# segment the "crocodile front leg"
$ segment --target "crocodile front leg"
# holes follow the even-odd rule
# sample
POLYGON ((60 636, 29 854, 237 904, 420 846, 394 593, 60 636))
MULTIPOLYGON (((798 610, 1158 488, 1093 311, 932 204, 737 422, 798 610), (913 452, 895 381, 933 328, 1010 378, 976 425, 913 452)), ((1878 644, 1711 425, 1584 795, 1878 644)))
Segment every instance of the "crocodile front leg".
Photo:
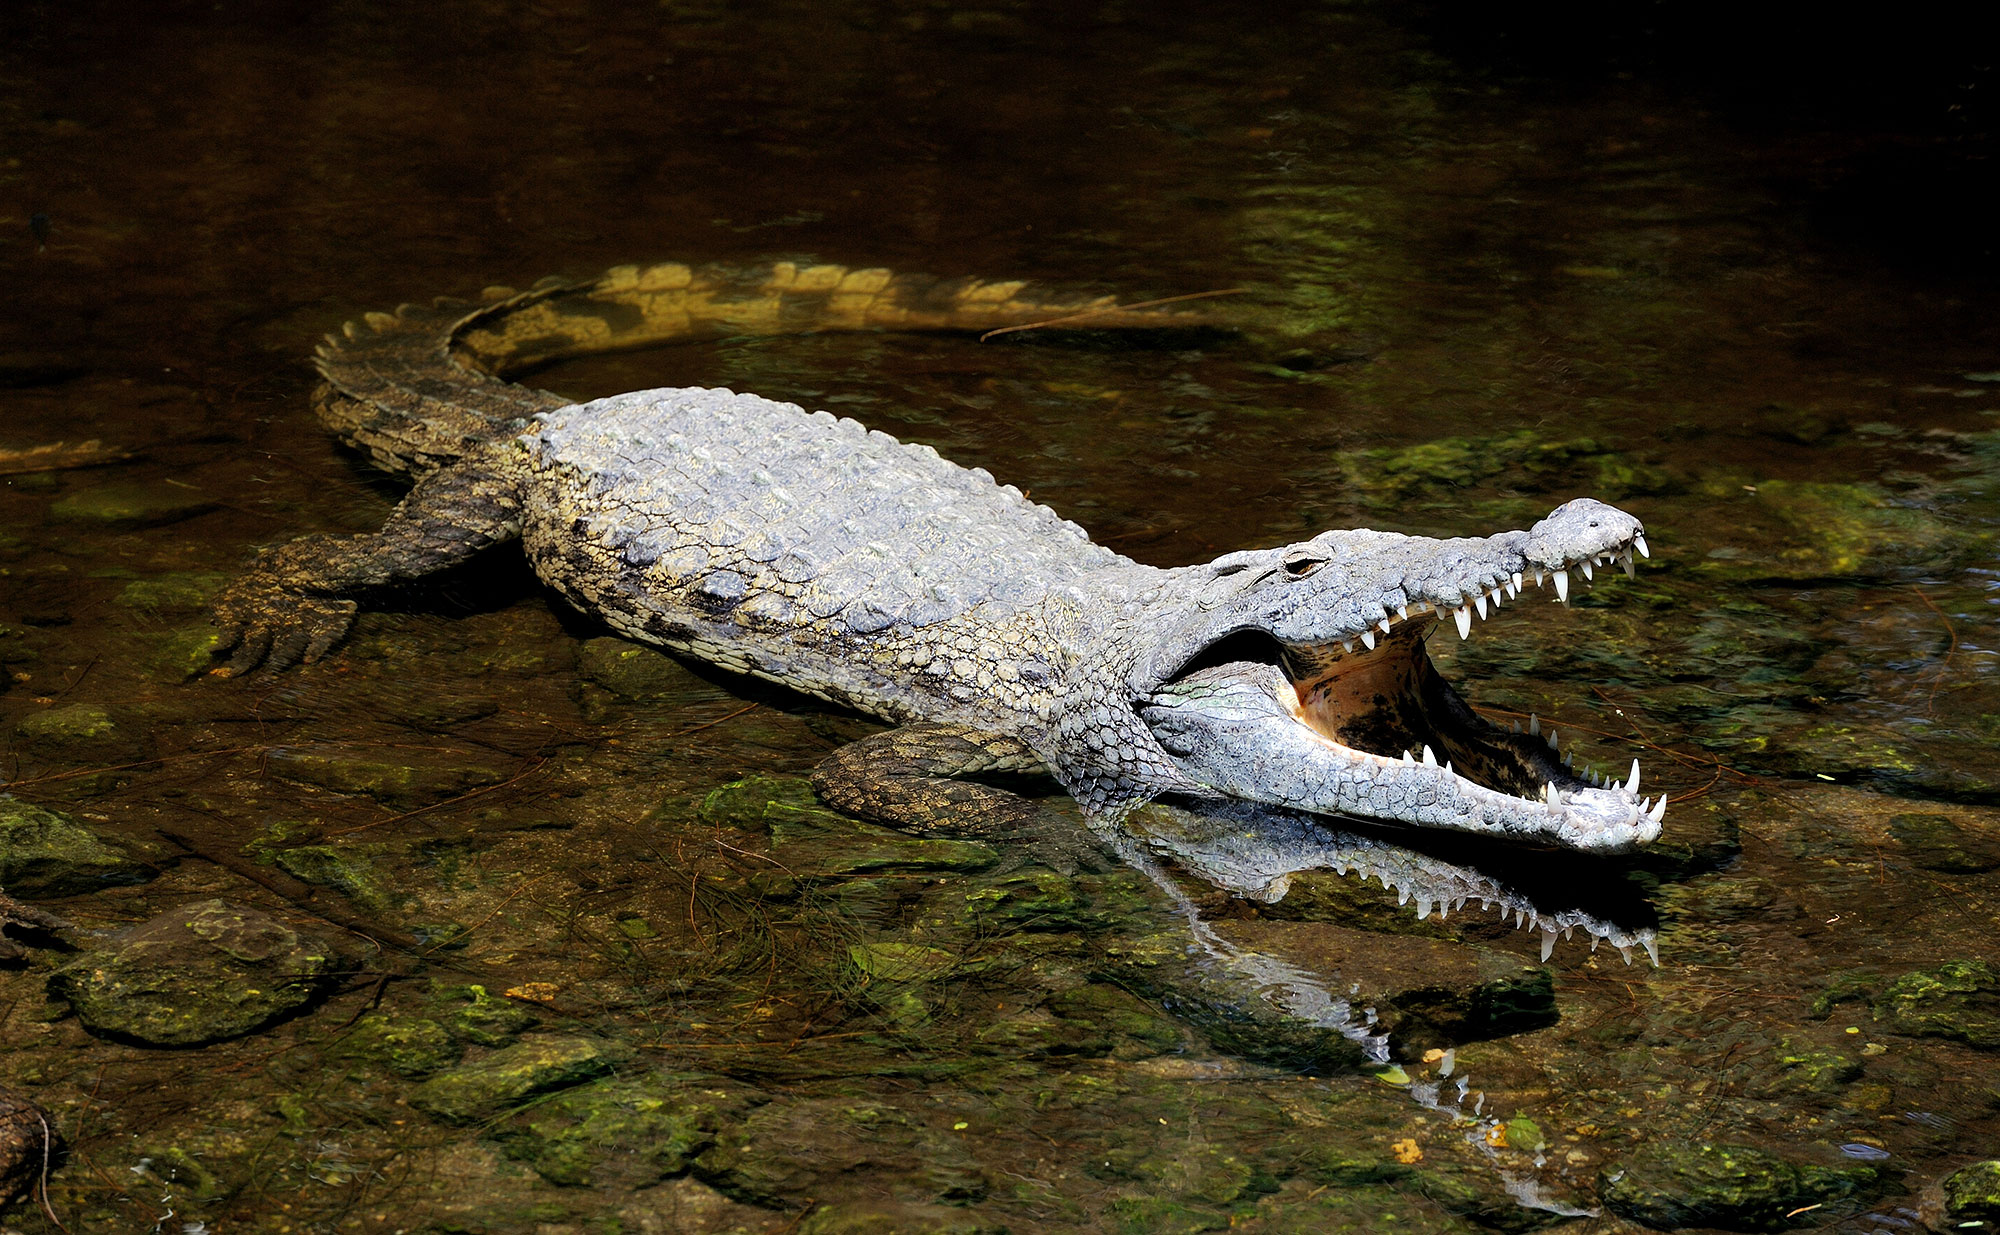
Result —
POLYGON ((438 469, 418 481, 378 534, 311 536, 262 552, 250 571, 221 595, 212 620, 221 630, 218 652, 233 652, 226 669, 229 675, 242 674, 264 662, 274 669, 316 660, 347 634, 358 608, 353 594, 426 576, 462 563, 489 546, 518 538, 521 529, 518 483, 504 462, 505 443, 469 453, 460 463, 438 469))
POLYGON ((816 792, 828 805, 849 814, 923 835, 1017 835, 1031 828, 1041 811, 1034 801, 1005 789, 959 778, 984 774, 1033 772, 1042 768, 1042 760, 1020 739, 945 724, 919 723, 878 733, 836 749, 815 768, 812 780, 816 792))

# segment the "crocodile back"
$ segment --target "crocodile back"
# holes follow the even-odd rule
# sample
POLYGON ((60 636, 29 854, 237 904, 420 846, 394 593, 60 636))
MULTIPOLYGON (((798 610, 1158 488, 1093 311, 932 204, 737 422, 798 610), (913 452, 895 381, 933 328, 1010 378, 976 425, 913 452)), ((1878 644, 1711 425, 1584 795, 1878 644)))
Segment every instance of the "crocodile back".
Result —
POLYGON ((1021 611, 1106 569, 1135 564, 1090 540, 1083 529, 978 469, 967 469, 848 419, 725 389, 671 388, 622 395, 544 413, 520 441, 532 479, 524 486, 524 538, 530 559, 546 580, 626 633, 896 719, 937 709, 880 697, 887 675, 868 668, 914 643, 950 650, 954 640, 1020 642, 1036 620, 1021 611))

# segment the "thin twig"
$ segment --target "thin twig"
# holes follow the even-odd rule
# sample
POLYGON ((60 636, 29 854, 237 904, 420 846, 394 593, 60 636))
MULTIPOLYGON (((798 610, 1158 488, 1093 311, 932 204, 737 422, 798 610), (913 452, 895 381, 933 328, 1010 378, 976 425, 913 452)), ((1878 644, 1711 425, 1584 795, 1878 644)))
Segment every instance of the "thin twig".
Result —
POLYGON ((67 1235, 69 1230, 60 1220, 49 1199, 48 1182, 54 1134, 45 1116, 37 1108, 36 1115, 42 1129, 43 1137, 41 1172, 36 1194, 38 1202, 53 1224, 67 1235))
POLYGON ((1920 588, 1912 586, 1911 590, 1942 621, 1949 639, 1949 645, 1934 676, 1927 699, 1926 715, 1935 715, 1935 698, 1950 667, 1950 661, 1959 648, 1959 639, 1954 626, 1950 619, 1932 599, 1920 588))
POLYGON ((1112 304, 1044 320, 999 328, 983 333, 978 341, 983 343, 998 336, 1016 332, 1052 327, 1122 312, 1140 310, 1189 301, 1242 294, 1246 294, 1250 288, 1231 288, 1191 293, 1130 304, 1112 304))

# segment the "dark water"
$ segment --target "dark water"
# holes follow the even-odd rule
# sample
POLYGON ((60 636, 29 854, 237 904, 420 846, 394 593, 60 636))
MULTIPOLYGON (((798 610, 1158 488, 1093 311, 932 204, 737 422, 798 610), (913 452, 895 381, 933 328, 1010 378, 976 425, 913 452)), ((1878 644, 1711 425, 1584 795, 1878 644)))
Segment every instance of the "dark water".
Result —
POLYGON ((97 440, 98 466, 11 466, 0 491, 0 769, 16 802, 56 809, 136 860, 135 883, 25 897, 73 921, 70 946, 212 897, 259 908, 327 942, 340 977, 299 1016, 213 1046, 165 1050, 91 1033, 45 983, 82 953, 50 946, 0 972, 0 1081, 47 1109, 68 1142, 37 1204, 4 1210, 9 1229, 92 1231, 1620 1230, 1652 1226, 1905 1230, 1936 1180, 2000 1145, 2000 836, 1994 539, 2000 535, 2000 315, 1995 315, 1991 71, 1950 28, 1708 37, 1725 15, 1694 7, 1592 21, 1361 6, 332 4, 299 10, 223 5, 12 5, 0 17, 0 453, 97 440), (1489 715, 1552 720, 1586 761, 1672 792, 1665 837, 1645 858, 1592 866, 1337 837, 1279 900, 1257 858, 1154 816, 1157 881, 1114 860, 1080 869, 858 831, 814 810, 795 779, 863 724, 630 651, 556 606, 505 556, 398 599, 320 666, 233 682, 206 675, 205 604, 255 547, 309 532, 376 527, 397 492, 324 436, 306 409, 313 342, 366 309, 656 258, 752 262, 775 256, 1072 283, 1134 297, 1239 288, 1240 336, 1149 347, 858 336, 746 340, 567 364, 535 379, 574 398, 663 384, 719 384, 831 408, 1017 483, 1126 553, 1164 565, 1353 524, 1448 536, 1522 526, 1577 493, 1621 503, 1645 519, 1654 559, 1566 608, 1526 602, 1435 655, 1489 715), (575 1057, 453 1122, 416 1088, 533 1049, 575 1057), (1388 1034, 1378 1064, 1336 1058, 1346 1024, 1388 1034))

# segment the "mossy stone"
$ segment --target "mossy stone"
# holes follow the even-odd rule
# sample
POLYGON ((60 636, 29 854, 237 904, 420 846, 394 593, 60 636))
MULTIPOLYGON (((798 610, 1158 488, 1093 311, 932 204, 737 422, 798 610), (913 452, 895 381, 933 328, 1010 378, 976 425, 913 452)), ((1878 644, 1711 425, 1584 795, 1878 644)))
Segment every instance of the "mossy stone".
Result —
POLYGON ((63 813, 0 795, 0 887, 30 898, 80 895, 108 886, 143 882, 152 876, 149 869, 96 837, 89 829, 63 813))
POLYGON ((188 613, 206 610, 228 580, 228 576, 217 573, 181 572, 135 580, 127 584, 113 599, 116 604, 148 614, 188 613))
POLYGON ((536 1015, 520 1003, 492 995, 483 985, 471 984, 457 987, 438 987, 433 993, 449 1001, 440 1015, 443 1022, 456 1038, 472 1044, 493 1047, 505 1046, 537 1022, 536 1015))
POLYGON ((611 1079, 565 1091, 518 1114, 498 1135, 509 1158, 525 1162, 550 1183, 567 1186, 643 1188, 686 1171, 694 1158, 713 1144, 719 1129, 740 1119, 749 1106, 744 1096, 735 1090, 690 1086, 660 1075, 625 1079, 611 1079))
POLYGON ((478 1122, 532 1097, 573 1086, 609 1073, 628 1053, 607 1041, 570 1035, 546 1035, 522 1039, 498 1051, 434 1075, 410 1093, 409 1103, 443 1123, 462 1125, 478 1122))
POLYGON ((2000 1225, 2000 1160, 1986 1160, 1963 1167, 1946 1177, 1941 1185, 1945 1218, 1950 1225, 1962 1227, 1970 1223, 1985 1222, 1989 1229, 2000 1225))
POLYGON ((90 523, 120 527, 150 527, 180 521, 214 509, 217 503, 198 489, 183 483, 161 480, 146 482, 108 483, 80 490, 55 501, 49 508, 50 518, 61 522, 90 523))
POLYGON ((720 1131, 716 1143, 697 1158, 697 1172, 703 1180, 739 1201, 768 1206, 795 1204, 840 1179, 868 1178, 891 1200, 914 1203, 952 1203, 979 1199, 988 1189, 986 1178, 958 1142, 925 1128, 894 1107, 875 1102, 820 1098, 772 1102, 720 1131))
POLYGON ((1984 961, 1954 959, 1932 969, 1911 972, 1892 981, 1874 1003, 1875 1019, 1906 1035, 1943 1037, 1985 1049, 2000 1048, 2000 980, 1984 961))
POLYGON ((1878 1173, 1871 1167, 1803 1167, 1751 1146, 1715 1143, 1651 1142, 1619 1166, 1606 1168, 1599 1178, 1600 1194, 1606 1207, 1620 1216, 1663 1231, 1691 1225, 1737 1231, 1775 1231, 1816 1223, 1813 1215, 1793 1212, 1855 1195, 1874 1183, 1878 1173))
POLYGON ((323 942, 259 911, 212 899, 168 911, 128 929, 50 976, 50 990, 69 1002, 83 1023, 95 1032, 156 1046, 195 1046, 247 1034, 310 1004, 334 969, 333 953, 323 942))
POLYGON ((360 908, 378 914, 388 913, 394 909, 395 899, 362 857, 347 850, 330 846, 306 845, 274 850, 272 856, 276 865, 302 882, 335 890, 360 908))
POLYGON ((1901 845, 1913 864, 1924 869, 1951 874, 1980 873, 2000 867, 2000 838, 1982 834, 1962 825, 1948 816, 1937 814, 1905 813, 1892 816, 1889 822, 1890 835, 1901 845))
POLYGON ((110 762, 130 759, 144 752, 145 744, 143 737, 108 709, 94 704, 79 703, 56 707, 31 714, 17 724, 16 733, 25 747, 43 756, 74 762, 110 762))
POLYGON ((502 765, 445 750, 428 750, 405 746, 389 753, 375 747, 353 747, 331 744, 279 748, 268 753, 264 763, 270 773, 283 779, 315 785, 338 792, 365 795, 393 806, 414 806, 443 800, 504 781, 510 772, 502 765))
POLYGON ((444 1026, 428 1018, 373 1013, 362 1017, 341 1047, 344 1052, 375 1063, 399 1075, 413 1079, 422 1079, 458 1062, 464 1049, 444 1026))

